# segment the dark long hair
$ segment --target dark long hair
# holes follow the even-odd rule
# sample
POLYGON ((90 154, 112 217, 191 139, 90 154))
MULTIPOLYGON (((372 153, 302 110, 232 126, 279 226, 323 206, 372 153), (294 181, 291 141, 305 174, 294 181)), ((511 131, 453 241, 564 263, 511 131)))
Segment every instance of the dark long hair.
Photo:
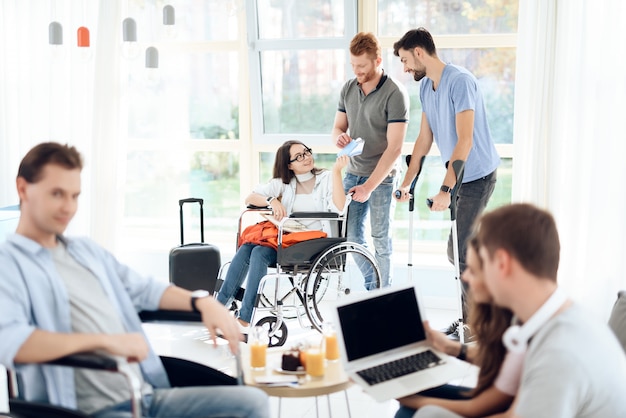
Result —
MULTIPOLYGON (((276 153, 273 171, 273 178, 280 178, 284 184, 289 184, 292 178, 295 177, 295 173, 289 168, 291 158, 290 149, 292 145, 303 145, 306 149, 310 148, 300 141, 296 140, 288 140, 279 147, 276 153)), ((314 175, 319 173, 324 170, 315 167, 311 171, 314 175)))
MULTIPOLYGON (((473 332, 478 343, 478 348, 474 364, 480 367, 477 384, 475 388, 470 391, 471 396, 477 395, 492 385, 498 375, 507 351, 502 342, 502 336, 506 329, 510 326, 513 315, 509 309, 499 307, 492 303, 476 303, 470 296, 469 307, 469 325, 473 332)), ((469 241, 469 245, 478 255, 479 247, 479 241, 473 236, 469 241)))

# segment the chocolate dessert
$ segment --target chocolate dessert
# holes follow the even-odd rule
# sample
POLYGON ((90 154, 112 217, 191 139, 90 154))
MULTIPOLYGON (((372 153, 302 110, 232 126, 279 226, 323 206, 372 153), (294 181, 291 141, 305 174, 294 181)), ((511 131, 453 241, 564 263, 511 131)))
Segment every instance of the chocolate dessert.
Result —
POLYGON ((300 354, 298 350, 291 350, 283 353, 282 358, 282 369, 286 371, 297 371, 302 365, 300 359, 300 354))

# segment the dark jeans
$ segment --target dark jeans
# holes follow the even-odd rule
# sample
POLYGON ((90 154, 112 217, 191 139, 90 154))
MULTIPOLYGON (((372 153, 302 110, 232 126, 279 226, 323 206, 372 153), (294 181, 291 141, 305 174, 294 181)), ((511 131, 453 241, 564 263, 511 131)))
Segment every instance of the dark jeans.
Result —
MULTIPOLYGON (((445 384, 441 386, 420 392, 419 395, 423 396, 454 400, 461 400, 470 398, 467 393, 472 388, 445 384)), ((416 411, 417 410, 412 408, 401 406, 399 410, 395 414, 394 418, 412 418, 416 411)))
MULTIPOLYGON (((497 177, 497 172, 495 169, 491 174, 467 183, 463 183, 457 196, 457 211, 456 224, 458 237, 459 259, 460 272, 464 272, 466 265, 466 261, 467 241, 473 231, 474 222, 484 210, 495 188, 497 177)), ((452 237, 452 230, 449 235, 447 252, 449 261, 454 265, 454 257, 452 237)), ((465 323, 466 313, 465 295, 467 290, 467 285, 461 281, 463 285, 463 317, 465 323)))

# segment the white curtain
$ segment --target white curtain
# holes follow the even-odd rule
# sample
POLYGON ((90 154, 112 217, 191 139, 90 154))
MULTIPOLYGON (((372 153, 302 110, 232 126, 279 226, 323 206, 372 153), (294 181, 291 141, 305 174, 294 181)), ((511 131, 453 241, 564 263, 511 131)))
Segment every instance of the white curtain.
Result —
POLYGON ((626 3, 622 0, 520 0, 520 11, 515 113, 515 139, 513 200, 531 202, 552 211, 558 223, 562 246, 559 282, 573 298, 590 308, 597 316, 606 319, 619 289, 626 289, 626 272, 623 263, 626 256, 626 200, 624 196, 624 164, 625 144, 623 103, 626 99, 626 28, 622 21, 626 11, 626 3))
POLYGON ((86 161, 82 177, 82 191, 79 210, 68 232, 89 235, 111 249, 114 244, 114 218, 118 212, 117 186, 118 172, 117 166, 119 145, 121 138, 117 116, 119 112, 119 100, 116 92, 120 83, 119 47, 121 40, 120 1, 20 0, 2 0, 0 7, 0 182, 0 207, 18 204, 14 181, 21 158, 35 144, 46 141, 53 141, 75 145, 86 161), (51 21, 58 21, 63 27, 63 46, 55 47, 48 44, 48 28, 51 21), (85 25, 90 31, 91 45, 87 54, 77 48, 77 28, 85 25))

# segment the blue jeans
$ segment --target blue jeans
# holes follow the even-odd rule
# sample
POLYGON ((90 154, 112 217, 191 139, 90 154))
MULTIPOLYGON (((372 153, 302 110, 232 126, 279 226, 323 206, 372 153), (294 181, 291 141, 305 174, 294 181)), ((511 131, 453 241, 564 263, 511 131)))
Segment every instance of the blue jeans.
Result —
MULTIPOLYGON (((463 183, 457 196, 457 217, 456 222, 458 238, 459 262, 460 270, 461 274, 466 268, 466 261, 467 241, 473 231, 475 221, 484 210, 495 188, 497 177, 497 173, 495 169, 492 173, 479 179, 467 183, 463 183)), ((452 230, 448 239, 448 245, 447 252, 449 261, 454 265, 454 257, 452 237, 452 230)), ((464 281, 460 281, 463 285, 463 313, 464 323, 467 316, 465 299, 468 285, 464 281)))
MULTIPOLYGON (((371 233, 375 250, 375 256, 381 275, 381 287, 386 287, 391 285, 390 269, 391 265, 392 244, 391 224, 396 201, 392 197, 396 182, 396 176, 387 176, 371 194, 369 199, 364 203, 351 201, 348 209, 347 240, 367 246, 365 236, 366 218, 369 210, 371 233)), ((343 185, 346 192, 352 187, 363 184, 368 178, 347 173, 343 181, 343 185)), ((365 289, 370 290, 375 288, 374 278, 371 272, 365 275, 365 289)), ((361 271, 371 271, 362 267, 361 271)))
MULTIPOLYGON (((145 396, 142 401, 142 416, 148 418, 198 418, 202 417, 265 418, 269 417, 269 404, 267 395, 259 389, 250 387, 238 386, 208 386, 204 387, 183 387, 167 389, 156 389, 152 395, 145 396)), ((91 415, 96 418, 131 418, 130 400, 99 411, 91 415)))
MULTIPOLYGON (((458 400, 468 399, 469 397, 468 393, 472 388, 446 384, 441 386, 420 392, 419 395, 443 399, 458 400)), ((417 410, 415 409, 404 406, 400 406, 399 410, 395 413, 394 418, 409 418, 413 417, 417 410)))
POLYGON ((267 273, 268 267, 275 264, 277 255, 276 251, 272 248, 254 244, 244 244, 239 247, 236 253, 227 272, 226 277, 218 294, 217 300, 228 307, 231 304, 238 290, 248 276, 240 313, 240 318, 247 322, 251 321, 259 285, 261 280, 267 273))

